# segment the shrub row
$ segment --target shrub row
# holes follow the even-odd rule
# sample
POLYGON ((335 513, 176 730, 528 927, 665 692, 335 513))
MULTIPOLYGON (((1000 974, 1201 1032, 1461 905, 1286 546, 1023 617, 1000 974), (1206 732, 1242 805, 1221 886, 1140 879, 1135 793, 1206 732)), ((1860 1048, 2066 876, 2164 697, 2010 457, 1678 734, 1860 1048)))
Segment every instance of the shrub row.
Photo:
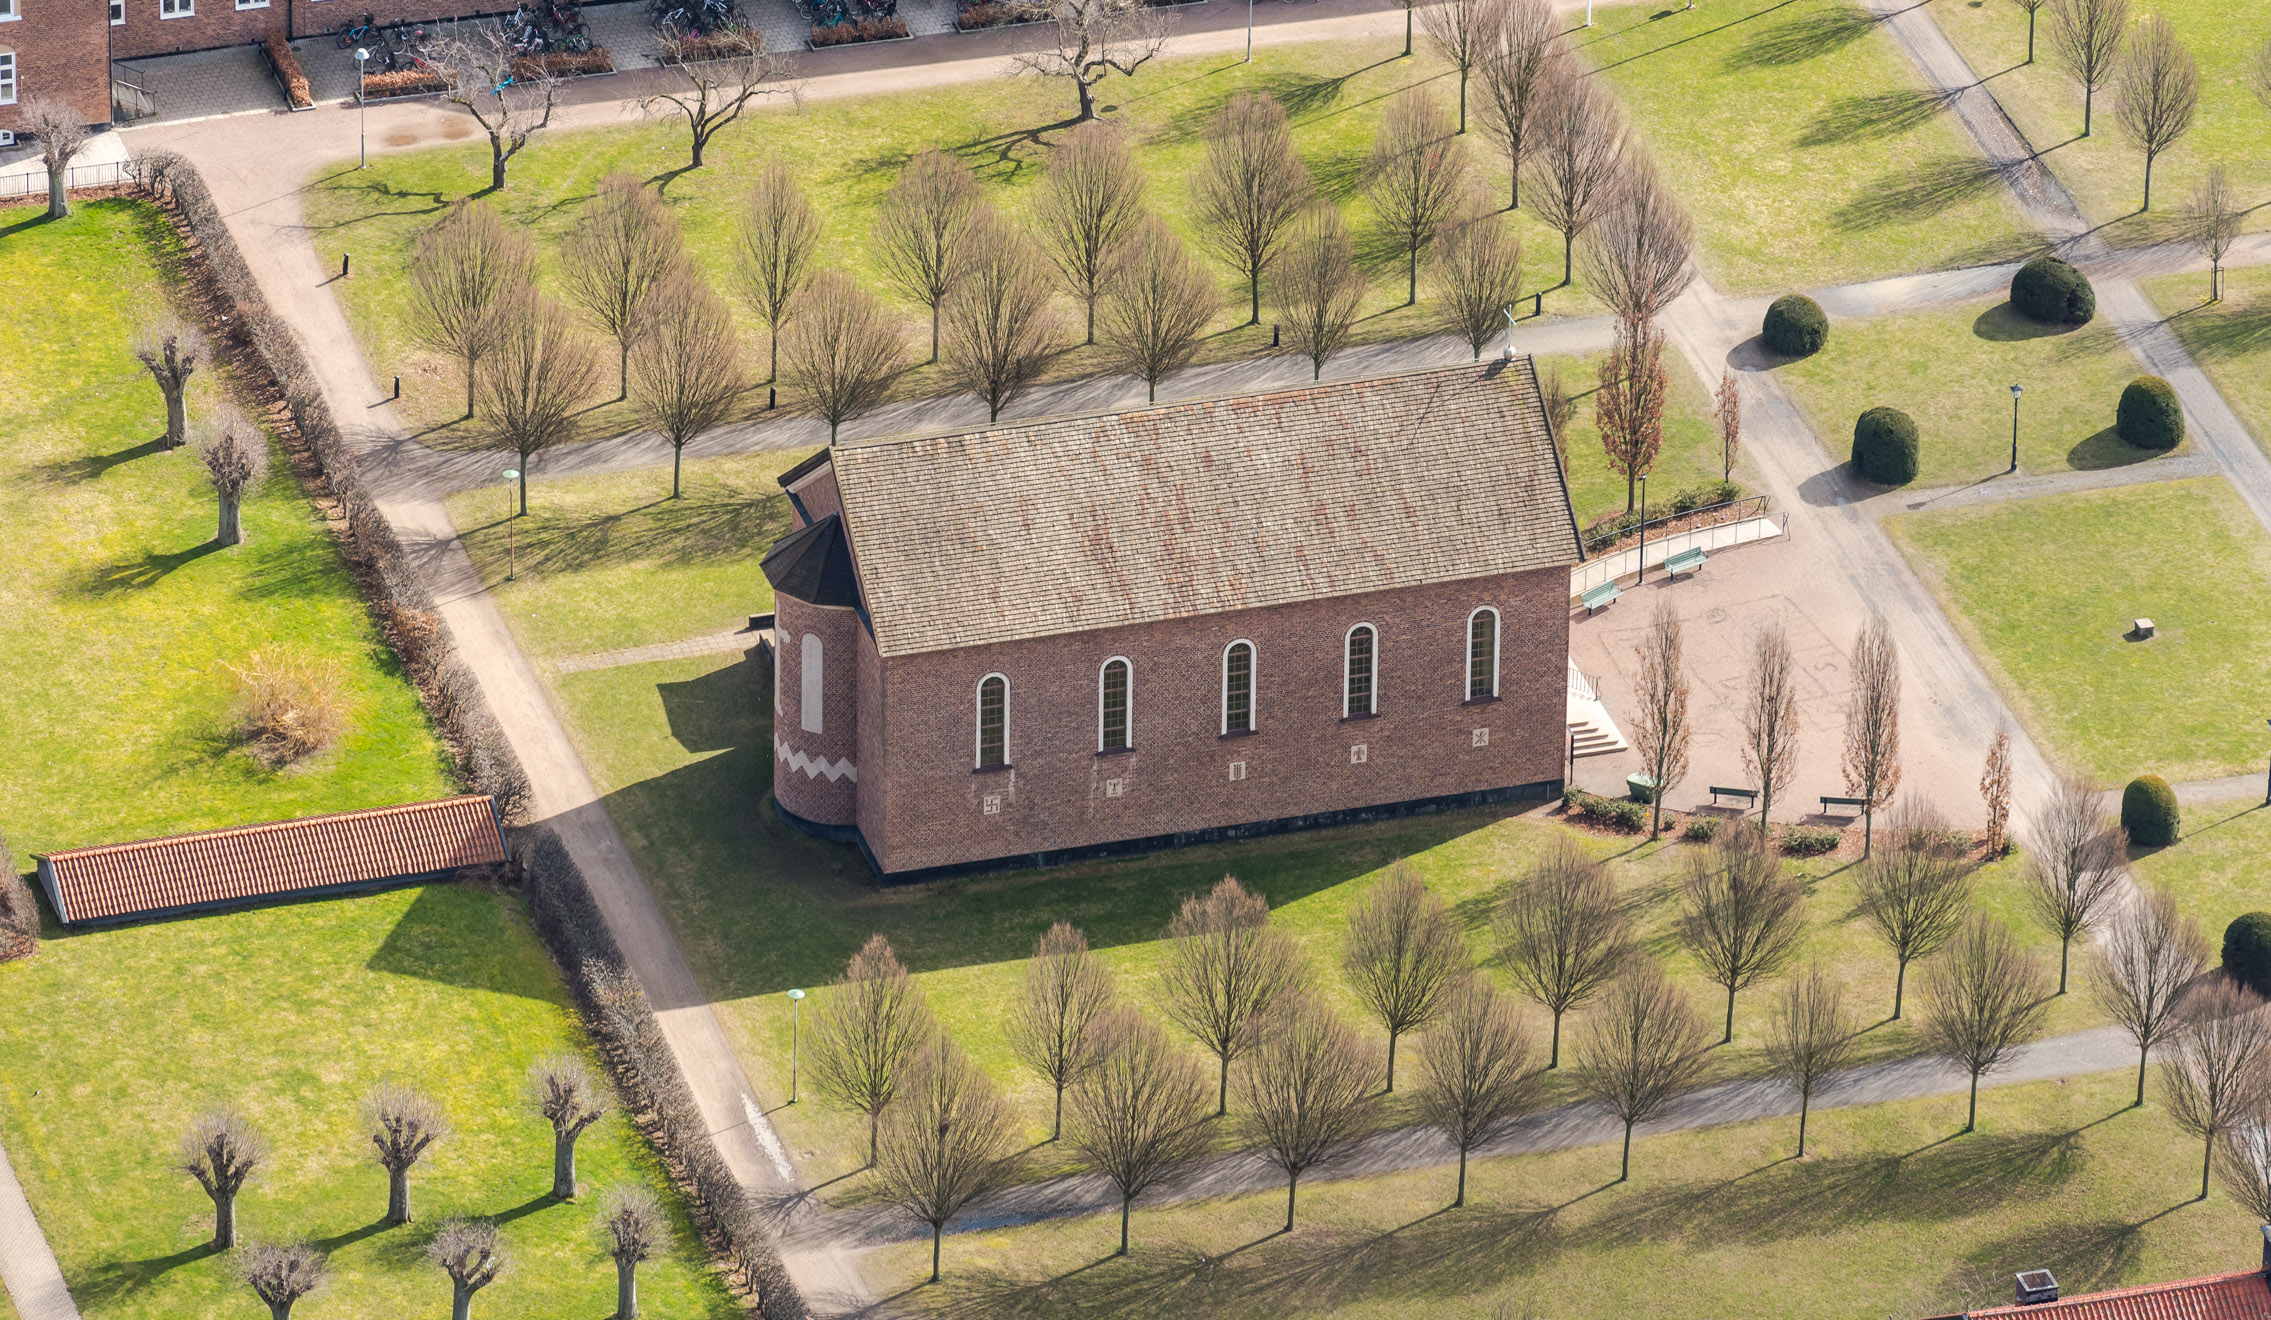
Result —
POLYGON ((1563 802, 1566 813, 1594 824, 1627 832, 1636 832, 1647 827, 1650 812, 1645 805, 1628 799, 1612 799, 1571 787, 1565 791, 1563 802))
POLYGON ((30 890, 17 870, 12 851, 4 835, 0 835, 0 963, 29 956, 37 950, 40 921, 37 905, 30 890))
POLYGON ((555 77, 576 77, 612 73, 615 68, 611 53, 606 47, 596 47, 580 52, 554 51, 532 58, 524 56, 513 61, 511 71, 515 77, 527 79, 545 73, 555 77))
POLYGON ((448 83, 440 74, 415 68, 367 74, 362 79, 360 84, 365 100, 384 99, 394 97, 438 93, 447 89, 448 83))
POLYGON ((1047 15, 1035 11, 1029 5, 998 0, 957 0, 957 28, 966 32, 1021 23, 1038 21, 1047 15))
POLYGON ((1835 850, 1843 838, 1841 831, 1829 827, 1794 825, 1784 827, 1778 840, 1784 853, 1791 856, 1805 857, 1818 856, 1835 850))
POLYGON ((657 58, 663 65, 673 65, 762 53, 764 48, 763 37, 754 27, 702 35, 684 37, 664 43, 657 58))
MULTIPOLYGON (((1745 489, 1738 483, 1727 481, 1711 481, 1676 491, 1663 506, 1653 504, 1645 511, 1650 519, 1676 516, 1742 499, 1745 489)), ((1586 527, 1584 535, 1588 550, 1613 543, 1633 533, 1642 521, 1642 510, 1635 509, 1604 515, 1596 519, 1586 527)))
POLYGON ((818 48, 908 37, 909 33, 905 22, 902 18, 877 16, 825 26, 816 25, 811 28, 811 46, 818 48))
POLYGON ((272 32, 267 35, 262 44, 272 69, 285 90, 291 105, 295 108, 305 109, 313 105, 309 81, 296 55, 280 34, 272 32))

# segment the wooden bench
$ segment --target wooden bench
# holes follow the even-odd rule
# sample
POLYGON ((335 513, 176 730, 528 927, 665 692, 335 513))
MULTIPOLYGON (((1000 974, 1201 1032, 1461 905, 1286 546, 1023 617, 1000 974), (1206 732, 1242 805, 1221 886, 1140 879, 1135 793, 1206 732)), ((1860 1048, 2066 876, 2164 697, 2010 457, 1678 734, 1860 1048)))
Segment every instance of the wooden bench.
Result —
POLYGON ((1853 797, 1824 796, 1820 798, 1824 814, 1828 814, 1832 807, 1846 808, 1845 815, 1858 815, 1869 806, 1867 800, 1853 797))
POLYGON ((1621 589, 1613 580, 1588 589, 1581 594, 1581 602, 1586 607, 1589 616, 1597 610, 1615 602, 1622 594, 1621 589))
POLYGON ((1709 790, 1715 807, 1722 796, 1740 799, 1746 807, 1755 805, 1759 791, 1736 787, 1711 786, 1709 790))
POLYGON ((1665 561, 1663 566, 1668 574, 1675 577, 1682 572, 1689 572, 1699 569, 1708 562, 1708 557, 1702 549, 1692 547, 1669 556, 1665 561))

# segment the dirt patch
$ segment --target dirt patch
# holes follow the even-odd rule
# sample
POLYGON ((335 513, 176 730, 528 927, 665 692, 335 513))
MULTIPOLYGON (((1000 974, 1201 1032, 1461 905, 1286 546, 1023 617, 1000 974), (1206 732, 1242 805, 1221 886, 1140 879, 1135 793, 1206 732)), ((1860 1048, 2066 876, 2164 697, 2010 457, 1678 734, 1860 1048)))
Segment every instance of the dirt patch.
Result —
POLYGON ((448 124, 443 130, 442 136, 446 139, 454 141, 466 139, 473 136, 475 130, 471 124, 461 119, 457 119, 448 124))
POLYGON ((416 143, 419 139, 416 134, 404 131, 395 131, 385 135, 383 141, 387 146, 398 147, 405 147, 416 143))

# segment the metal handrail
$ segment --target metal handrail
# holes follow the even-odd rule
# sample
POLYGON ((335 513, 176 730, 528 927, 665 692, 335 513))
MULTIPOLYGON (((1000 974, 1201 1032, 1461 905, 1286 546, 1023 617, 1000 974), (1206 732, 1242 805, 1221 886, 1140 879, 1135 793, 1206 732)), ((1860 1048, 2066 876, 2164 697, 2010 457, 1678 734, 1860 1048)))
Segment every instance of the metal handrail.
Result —
POLYGON ((1714 520, 1720 522, 1735 521, 1764 512, 1768 497, 1762 494, 1744 497, 1714 505, 1700 507, 1677 513, 1668 513, 1637 524, 1606 530, 1598 534, 1587 534, 1584 549, 1589 554, 1623 539, 1673 521, 1696 518, 1702 515, 1742 509, 1746 506, 1756 506, 1751 512, 1739 512, 1714 520))

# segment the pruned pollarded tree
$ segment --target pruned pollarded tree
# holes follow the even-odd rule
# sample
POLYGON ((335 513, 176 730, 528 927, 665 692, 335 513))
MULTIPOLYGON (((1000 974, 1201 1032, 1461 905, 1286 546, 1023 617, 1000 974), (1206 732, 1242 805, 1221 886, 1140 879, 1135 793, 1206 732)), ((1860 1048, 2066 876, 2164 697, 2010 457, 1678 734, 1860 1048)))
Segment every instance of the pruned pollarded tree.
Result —
POLYGON ((1472 971, 1464 935, 1443 905, 1407 861, 1397 860, 1383 878, 1365 891, 1351 910, 1343 937, 1343 968, 1360 1001, 1387 1034, 1385 1090, 1394 1091, 1396 1046, 1403 1033, 1426 1029, 1443 1010, 1450 994, 1472 971))
POLYGON ((1862 799, 1864 823, 1864 858, 1873 850, 1873 815, 1891 802, 1901 779, 1899 728, 1901 681, 1898 651, 1884 617, 1872 614, 1856 641, 1851 667, 1842 770, 1847 794, 1862 799))
POLYGON ((1370 1081, 1380 1074, 1380 1054, 1310 993, 1296 990, 1280 997, 1261 1019, 1255 1045, 1238 1077, 1241 1100, 1240 1133, 1253 1152, 1288 1176, 1286 1232, 1293 1231, 1299 1177, 1337 1156, 1366 1132, 1376 1097, 1370 1081))
POLYGON ((362 1103, 363 1130, 374 1149, 374 1158, 387 1173, 389 1189, 385 1223, 400 1225, 413 1221, 408 1179, 411 1170, 434 1144, 446 1136, 449 1128, 440 1103, 425 1093, 399 1083, 386 1082, 373 1087, 362 1103))
POLYGON ((1499 43, 1499 32, 1509 19, 1512 0, 1435 0, 1419 17, 1420 26, 1441 58, 1459 72, 1458 133, 1467 132, 1467 96, 1470 79, 1476 67, 1491 58, 1499 43))
POLYGON ((208 1111, 194 1118, 180 1139, 175 1167, 193 1178, 211 1199, 214 1211, 214 1232, 211 1246, 217 1250, 230 1250, 237 1245, 236 1200, 244 1185, 266 1160, 266 1143, 247 1118, 239 1111, 225 1107, 208 1111))
POLYGON ((1560 838, 1508 889, 1498 912, 1499 956, 1517 987, 1545 1008, 1553 1018, 1547 1070, 1557 1069, 1563 1016, 1585 1005, 1615 976, 1635 947, 1619 897, 1606 867, 1585 854, 1572 839, 1560 838))
POLYGON ((1278 258, 1296 220, 1316 195, 1313 180, 1294 150, 1285 111, 1268 93, 1240 92, 1206 126, 1206 157, 1193 185, 1195 222, 1201 245, 1248 283, 1251 324, 1258 324, 1263 278, 1278 258))
POLYGON ((2134 1108, 2144 1104, 2146 1075, 2151 1049, 2167 1043, 2177 1031, 2182 995, 2210 965, 2210 950, 2195 921, 2181 913, 2174 893, 2158 888, 2144 893, 2114 913, 2101 934, 2090 980, 2097 1004, 2127 1033, 2140 1050, 2134 1108))
POLYGON ((188 432, 185 400, 188 383, 211 349, 197 325, 177 316, 166 314, 139 326, 131 342, 131 352, 149 372, 160 389, 166 410, 165 448, 176 449, 185 444, 188 432))
POLYGON ((2028 36, 2027 55, 2024 63, 2033 64, 2036 56, 2036 38, 2038 13, 2049 0, 2014 0, 2028 16, 2028 36))
POLYGON ((963 265, 964 248, 981 201, 979 182, 967 165, 945 152, 927 149, 911 159, 882 201, 876 221, 877 256, 888 282, 907 298, 928 308, 931 316, 931 363, 939 359, 942 305, 963 265))
POLYGON ((271 1320, 288 1320, 297 1303, 324 1286, 330 1279, 324 1256, 307 1243, 251 1243, 238 1251, 231 1263, 232 1270, 269 1310, 271 1320))
POLYGON ((1937 953, 1960 928, 1970 900, 1977 868, 1950 839, 1946 821, 1927 799, 1912 797, 1897 808, 1887 826, 1891 836, 1886 852, 1874 854, 1860 865, 1856 882, 1858 907, 1872 930, 1886 943, 1896 960, 1896 992, 1890 1020, 1901 1020, 1906 972, 1910 964, 1937 953))
POLYGON ((906 348, 900 327, 873 296, 840 271, 826 270, 816 275, 803 295, 797 317, 787 325, 784 338, 788 367, 787 383, 804 396, 804 407, 829 423, 832 444, 842 423, 872 410, 886 398, 896 377, 905 368, 906 348))
POLYGON ((1633 687, 1638 709, 1631 741, 1652 784, 1651 839, 1661 835, 1663 800, 1686 775, 1693 732, 1689 716, 1689 684, 1685 667, 1683 630, 1678 611, 1669 598, 1660 599, 1640 642, 1634 647, 1636 664, 1633 687))
POLYGON ((2150 211, 2152 172, 2156 159, 2175 145, 2192 127, 2198 107, 2200 89, 2198 68, 2171 25, 2157 14, 2148 14, 2135 26, 2115 79, 2117 119, 2144 154, 2143 211, 2150 211))
POLYGON ((738 236, 735 260, 743 298, 767 327, 769 347, 768 384, 778 379, 780 329, 795 313, 798 299, 813 277, 813 263, 823 226, 786 163, 775 157, 758 169, 738 236))
POLYGON ((2058 994, 2066 993, 2072 939, 2092 930, 2118 907, 2126 888, 2126 839, 2100 808, 2098 786, 2077 777, 2063 775, 2027 831, 2024 885, 2030 911, 2046 931, 2061 942, 2058 994))
POLYGON ((642 427, 661 436, 673 449, 672 500, 681 498, 682 450, 695 438, 729 420, 744 390, 738 347, 729 310, 692 267, 680 267, 647 292, 636 314, 642 328, 630 360, 628 387, 632 415, 642 427))
POLYGON ((1421 1120, 1441 1131, 1459 1152, 1459 1173, 1453 1208, 1464 1206, 1468 1156, 1504 1133, 1526 1113, 1542 1082, 1542 1074, 1530 1071, 1531 1038, 1513 1005, 1498 995, 1484 978, 1468 976, 1453 988, 1438 1019, 1423 1036, 1420 1050, 1423 1078, 1415 1098, 1421 1120))
POLYGON ((600 371, 597 357, 564 308, 532 287, 505 290, 496 309, 495 337, 487 369, 479 377, 482 420, 479 434, 486 447, 513 452, 518 459, 519 514, 526 517, 529 474, 536 454, 580 440, 584 433, 586 401, 599 389, 600 371))
POLYGON ((466 374, 466 419, 475 416, 478 367, 495 351, 503 305, 509 291, 534 285, 536 253, 523 232, 507 228, 489 205, 460 201, 439 221, 419 233, 411 263, 410 280, 414 312, 411 337, 422 348, 457 359, 466 374))
POLYGON ((1964 1069, 1969 1077, 1969 1102, 1964 1133, 1975 1130, 1979 1078, 2009 1065, 2017 1050, 2039 1037, 2046 1008, 2045 974, 2034 956, 2020 948, 2005 925, 1978 913, 1925 966, 1925 1006, 1919 1034, 1926 1051, 1964 1069))
POLYGON ((2095 93, 2112 81, 2122 56, 2122 39, 2128 28, 2129 0, 2048 0, 2051 12, 2050 39, 2055 61, 2082 85, 2085 93, 2085 114, 2081 137, 2090 137, 2095 93))
POLYGON ((1042 45, 1013 57, 1013 67, 1022 72, 1072 83, 1078 99, 1078 121, 1095 119, 1097 88, 1112 74, 1131 77, 1162 52, 1171 31, 1171 17, 1145 0, 1029 0, 1023 10, 1033 17, 1045 17, 1050 24, 1042 45))
POLYGON ((431 46, 430 61, 445 83, 441 99, 462 108, 484 132, 492 154, 490 192, 505 189, 509 162, 536 134, 549 126, 561 85, 542 60, 525 59, 516 52, 509 31, 483 24, 459 34, 453 24, 452 35, 431 46))
POLYGON ((1797 741, 1800 730, 1796 665, 1784 624, 1778 618, 1759 629, 1752 647, 1750 678, 1742 712, 1742 760, 1747 771, 1757 779, 1761 796, 1760 833, 1768 832, 1772 801, 1796 776, 1797 741))
POLYGON ((1060 350, 1066 332, 1052 305, 1052 288, 1042 261, 1018 227, 985 206, 974 215, 942 308, 945 323, 944 376, 952 387, 977 395, 988 407, 989 421, 998 421, 1002 411, 1026 391, 1060 350))
POLYGON ((2209 263, 2211 280, 2210 302, 2222 301, 2224 258, 2238 238, 2247 208, 2242 206, 2221 165, 2213 165, 2194 193, 2186 211, 2186 225, 2194 242, 2198 244, 2209 263))
POLYGON ((1612 470, 1627 478, 1628 512, 1637 504, 1637 481, 1651 471, 1664 441, 1663 421, 1669 389, 1669 377, 1664 364, 1665 334, 1654 325, 1630 323, 1619 319, 1611 347, 1599 363, 1594 399, 1598 434, 1612 470))
POLYGON ((665 35, 659 44, 660 62, 675 75, 665 89, 642 96, 637 103, 644 117, 681 117, 689 126, 691 145, 689 169, 702 168, 706 146, 719 132, 737 120, 751 104, 767 96, 787 96, 801 105, 801 85, 783 82, 793 74, 793 59, 767 53, 753 29, 735 33, 718 33, 695 39, 665 35), (696 40, 704 43, 698 53, 689 43, 696 40))
POLYGON ((1643 326, 1653 323, 1692 283, 1693 222, 1668 189, 1662 186, 1651 163, 1636 150, 1628 153, 1596 222, 1584 236, 1580 254, 1590 288, 1609 305, 1623 325, 1643 326))
POLYGON ((1217 284, 1189 253, 1180 238, 1156 216, 1146 216, 1114 255, 1100 301, 1103 358, 1108 367, 1134 375, 1146 383, 1148 401, 1155 402, 1159 382, 1194 359, 1207 324, 1220 309, 1223 301, 1217 284))
POLYGON ((1619 1182, 1629 1179, 1631 1135, 1634 1126, 1658 1113, 1693 1088, 1705 1065, 1707 1032, 1686 996, 1671 985, 1653 959, 1642 954, 1630 959, 1581 1026, 1576 1048, 1575 1079, 1580 1093, 1609 1110, 1624 1126, 1619 1182))
POLYGON ((929 1227, 933 1236, 930 1282, 939 1282, 942 1229, 965 1207, 1003 1184, 1010 1175, 1014 1128, 998 1094, 988 1077, 942 1034, 934 1033, 907 1061, 900 1096, 887 1117, 877 1171, 883 1194, 908 1217, 929 1227))
POLYGON ((79 113, 64 102, 50 97, 39 96, 25 99, 17 111, 18 132, 29 133, 38 144, 48 177, 48 208, 46 219, 53 220, 65 218, 70 214, 67 180, 70 161, 84 145, 89 135, 79 113))
POLYGON ((1468 344, 1479 362, 1481 348, 1499 333, 1521 293, 1521 244, 1514 232, 1474 196, 1470 196, 1462 217, 1447 228, 1438 242, 1431 264, 1438 323, 1468 344))
POLYGON ((617 1267, 618 1303, 613 1320, 636 1320, 640 1313, 636 1271, 642 1264, 667 1250, 671 1239, 669 1220, 654 1192, 641 1184, 622 1184, 609 1188, 601 1200, 598 1224, 602 1247, 617 1267))
POLYGON ((1014 1055, 1053 1088, 1052 1142, 1062 1135, 1065 1090, 1095 1061, 1097 1024, 1112 1007, 1115 993, 1111 972, 1091 950, 1083 933, 1068 922, 1057 921, 1037 940, 1026 968, 1020 1000, 1008 1023, 1008 1038, 1014 1055))
POLYGON ((1797 1090, 1801 1103, 1796 1158, 1803 1158, 1810 1104, 1823 1082, 1843 1066, 1857 1045, 1856 1029, 1844 1004, 1842 986, 1817 962, 1789 980, 1771 1011, 1765 1052, 1771 1075, 1797 1090))
POLYGON ((1709 979, 1727 992, 1723 1043, 1731 1042, 1736 993, 1780 971, 1793 958, 1804 935, 1804 883, 1785 872, 1770 843, 1758 831, 1723 830, 1706 849, 1691 851, 1682 885, 1682 909, 1676 926, 1680 942, 1703 966, 1709 979))
POLYGON ((1576 239, 1592 227, 1605 210, 1624 167, 1625 131, 1617 106, 1572 59, 1553 61, 1535 111, 1534 144, 1528 156, 1533 213, 1565 238, 1564 287, 1571 283, 1576 239))
POLYGON ((2175 1051, 2162 1059, 2162 1083, 2171 1118, 2184 1132, 2204 1142, 2200 1200, 2208 1195, 2212 1159, 2217 1140, 2271 1103, 2271 1013, 2261 998, 2232 979, 2220 977, 2201 984, 2184 996, 2174 1037, 2175 1051))
POLYGON ((531 1064, 525 1081, 529 1106, 550 1124, 554 1136, 552 1197, 562 1200, 574 1199, 578 1192, 576 1145, 582 1133, 604 1116, 608 1109, 605 1086, 581 1055, 565 1051, 542 1056, 531 1064))
POLYGON ((1414 86, 1394 96, 1385 111, 1368 160, 1365 190, 1381 233, 1407 256, 1407 306, 1416 302, 1419 260, 1457 211, 1468 183, 1469 165, 1463 145, 1452 134, 1452 125, 1425 86, 1414 86))
POLYGON ((243 542, 241 512, 244 499, 261 486, 269 466, 269 445, 266 435, 231 403, 218 405, 209 417, 192 428, 192 443, 202 471, 217 496, 218 513, 215 545, 230 546, 243 542))
POLYGON ((1535 144, 1533 133, 1541 99, 1568 55, 1559 38, 1559 21, 1550 0, 1510 0, 1481 65, 1482 130, 1499 148, 1508 163, 1510 178, 1509 210, 1520 207, 1522 175, 1535 144))
POLYGON ((1226 876, 1208 894, 1186 896, 1167 928, 1168 951, 1161 976, 1167 1016, 1191 1035, 1218 1061, 1218 1116, 1226 1113, 1230 1064, 1251 1049, 1259 1018, 1281 997, 1298 986, 1302 969, 1291 941, 1270 928, 1267 900, 1246 890, 1234 876, 1226 876))
POLYGON ((806 1060, 816 1090, 838 1106, 866 1116, 870 1125, 869 1167, 876 1165, 881 1117, 899 1093, 901 1075, 912 1056, 938 1030, 921 991, 882 934, 875 934, 849 961, 845 975, 818 1004, 806 1060))
POLYGON ((1722 377, 1714 393, 1712 417, 1716 434, 1721 441, 1723 454, 1723 481, 1731 481, 1731 466, 1741 442, 1741 403, 1736 378, 1732 370, 1723 370, 1722 377))
POLYGON ((2001 858, 2009 848, 2008 829, 2011 807, 2013 780, 2011 744, 2008 729, 2001 729, 1991 744, 1984 766, 1980 788, 1987 810, 1984 856, 1991 860, 2001 858))
POLYGON ((1120 1256, 1129 1253, 1129 1219, 1133 1201, 1207 1146, 1203 1078, 1195 1062, 1177 1051, 1162 1030, 1140 1011, 1124 1006, 1111 1010, 1093 1026, 1093 1063, 1078 1074, 1071 1088, 1072 1124, 1069 1141, 1085 1166, 1111 1181, 1122 1202, 1120 1256))
POLYGON ((1041 245, 1059 276, 1063 288, 1085 309, 1085 344, 1096 342, 1096 313, 1119 248, 1135 231, 1143 217, 1144 178, 1122 129, 1105 121, 1093 120, 1078 125, 1051 156, 1033 214, 1041 245))
POLYGON ((640 312, 648 294, 685 264, 683 232, 675 215, 634 177, 620 172, 603 178, 561 248, 562 280, 567 297, 616 343, 619 351, 619 397, 627 397, 630 353, 645 329, 640 312))
POLYGON ((1312 361, 1313 379, 1321 379, 1322 364, 1346 344, 1353 328, 1366 284, 1355 263, 1353 245, 1338 209, 1320 201, 1297 218, 1277 264, 1277 278, 1272 290, 1272 303, 1285 328, 1285 348, 1312 361))
POLYGON ((447 1275, 452 1285, 452 1320, 470 1320, 473 1296, 494 1282, 505 1270, 510 1262, 500 1231, 492 1221, 459 1219, 446 1223, 426 1247, 426 1256, 447 1275))

